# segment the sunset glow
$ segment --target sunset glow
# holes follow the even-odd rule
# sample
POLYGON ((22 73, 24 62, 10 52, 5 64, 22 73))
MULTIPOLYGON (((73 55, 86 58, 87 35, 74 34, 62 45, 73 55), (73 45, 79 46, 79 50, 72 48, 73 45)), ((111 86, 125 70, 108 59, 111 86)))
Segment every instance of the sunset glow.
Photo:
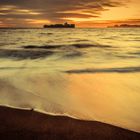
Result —
POLYGON ((31 0, 27 1, 15 0, 9 1, 11 0, 1 0, 0 3, 0 27, 42 27, 43 24, 52 23, 62 23, 67 21, 73 23, 74 23, 79 27, 102 27, 111 26, 117 24, 140 24, 140 11, 139 7, 140 5, 140 1, 138 0, 93 0, 95 1, 89 0, 76 0, 78 1, 72 0, 71 1, 65 0, 31 0))

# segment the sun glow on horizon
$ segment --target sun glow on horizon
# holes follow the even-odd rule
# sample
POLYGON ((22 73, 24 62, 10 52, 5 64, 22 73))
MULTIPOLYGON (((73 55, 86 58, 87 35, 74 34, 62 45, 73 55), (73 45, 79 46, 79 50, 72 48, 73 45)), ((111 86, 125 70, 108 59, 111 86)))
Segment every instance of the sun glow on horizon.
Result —
MULTIPOLYGON (((37 0, 37 4, 32 1, 28 3, 24 2, 18 3, 13 3, 9 1, 8 3, 4 3, 4 1, 0 2, 0 27, 17 27, 22 26, 29 27, 33 26, 34 27, 42 27, 43 24, 60 23, 69 22, 74 23, 79 27, 105 27, 111 25, 115 25, 116 23, 121 24, 121 23, 128 24, 139 24, 140 26, 140 11, 139 7, 140 5, 140 1, 138 0, 127 0, 119 1, 113 0, 107 1, 109 0, 99 1, 95 0, 94 2, 90 0, 88 0, 85 2, 81 2, 81 0, 77 0, 76 2, 63 0, 62 2, 54 0, 55 1, 48 0, 48 4, 46 0, 42 0, 41 2, 37 0), (68 3, 68 5, 65 4, 68 3)), ((18 0, 13 0, 16 1, 18 0)))

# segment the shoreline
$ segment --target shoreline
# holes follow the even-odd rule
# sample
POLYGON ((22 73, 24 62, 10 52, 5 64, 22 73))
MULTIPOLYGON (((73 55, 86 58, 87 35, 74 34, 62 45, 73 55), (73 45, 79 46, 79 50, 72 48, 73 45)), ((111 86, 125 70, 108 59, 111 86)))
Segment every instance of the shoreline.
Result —
POLYGON ((104 140, 108 139, 119 140, 136 140, 140 139, 140 133, 135 132, 115 126, 95 121, 90 121, 80 120, 64 116, 55 116, 38 112, 35 111, 31 109, 31 110, 18 109, 9 107, 0 106, 0 138, 1 140, 14 139, 24 139, 22 140, 31 139, 29 140, 36 139, 43 140, 47 139, 52 140, 57 140, 61 139, 68 140, 80 140, 84 139, 91 140, 95 139, 98 140, 104 140))

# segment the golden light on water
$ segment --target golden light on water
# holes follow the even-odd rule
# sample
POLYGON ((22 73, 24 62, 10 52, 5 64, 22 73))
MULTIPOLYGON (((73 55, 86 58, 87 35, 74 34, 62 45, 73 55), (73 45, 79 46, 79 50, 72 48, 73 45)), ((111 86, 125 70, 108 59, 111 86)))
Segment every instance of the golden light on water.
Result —
POLYGON ((70 83, 68 87, 69 94, 70 96, 68 97, 72 105, 73 104, 74 105, 76 109, 82 112, 85 112, 86 117, 90 119, 97 119, 117 125, 119 124, 120 126, 131 129, 135 129, 140 132, 140 125, 136 123, 139 121, 139 116, 140 116, 139 112, 136 111, 140 109, 140 105, 139 100, 140 100, 139 91, 139 84, 140 80, 136 77, 140 77, 140 74, 127 74, 123 75, 119 74, 92 74, 78 75, 74 74, 69 77, 70 79, 70 83))
MULTIPOLYGON (((22 74, 20 74, 21 79, 19 81, 18 76, 10 77, 10 81, 12 81, 11 85, 9 85, 9 82, 5 82, 5 86, 2 88, 1 99, 3 98, 3 94, 7 97, 0 101, 2 101, 9 104, 21 107, 28 107, 33 106, 37 109, 44 111, 52 111, 52 110, 51 106, 56 108, 52 112, 59 113, 68 113, 68 115, 74 116, 83 119, 92 120, 96 120, 107 123, 126 128, 132 130, 140 132, 140 127, 139 120, 140 112, 137 110, 140 110, 140 101, 139 103, 140 97, 139 93, 140 85, 139 86, 140 79, 137 77, 140 77, 140 73, 132 74, 103 74, 105 73, 99 74, 81 74, 79 75, 75 74, 69 75, 53 74, 48 75, 44 73, 39 75, 34 74, 30 71, 26 71, 22 74), (16 88, 12 91, 12 95, 20 99, 21 98, 20 102, 13 100, 9 93, 14 86, 16 88), (18 92, 22 90, 22 94, 18 92), (49 106, 46 104, 50 104, 49 106)), ((0 81, 0 86, 4 82, 0 81)))

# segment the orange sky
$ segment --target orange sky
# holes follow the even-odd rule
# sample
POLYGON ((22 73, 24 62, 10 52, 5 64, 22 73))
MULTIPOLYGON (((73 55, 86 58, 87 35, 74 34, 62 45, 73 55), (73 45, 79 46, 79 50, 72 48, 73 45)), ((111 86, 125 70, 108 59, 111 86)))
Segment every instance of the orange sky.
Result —
POLYGON ((66 21, 68 21, 72 23, 74 23, 79 27, 104 27, 117 24, 121 24, 125 23, 130 24, 140 24, 140 0, 70 0, 72 1, 64 0, 23 0, 25 1, 19 0, 1 0, 0 3, 0 27, 42 27, 43 24, 58 23, 62 23, 66 21))

